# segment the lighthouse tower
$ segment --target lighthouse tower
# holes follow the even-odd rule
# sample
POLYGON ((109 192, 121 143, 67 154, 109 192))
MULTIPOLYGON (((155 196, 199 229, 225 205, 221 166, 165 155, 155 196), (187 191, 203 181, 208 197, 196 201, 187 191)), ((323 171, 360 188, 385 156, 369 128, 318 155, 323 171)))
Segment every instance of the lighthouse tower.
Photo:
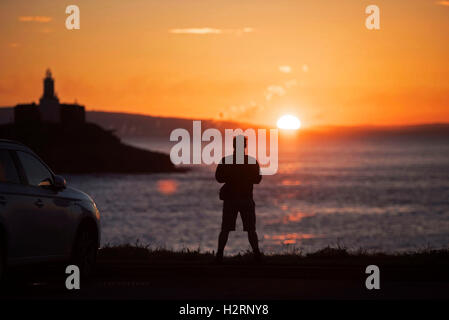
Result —
POLYGON ((59 100, 55 93, 54 88, 54 80, 52 77, 51 71, 47 68, 46 75, 43 81, 43 85, 44 89, 43 95, 40 99, 40 103, 41 121, 46 122, 51 122, 56 123, 60 122, 61 117, 60 112, 60 105, 59 100))
POLYGON ((48 69, 45 77, 43 81, 43 93, 38 106, 34 103, 28 104, 18 104, 14 109, 14 120, 16 124, 22 124, 51 123, 58 123, 69 126, 75 126, 85 124, 85 107, 76 103, 72 104, 62 103, 61 104, 55 92, 54 81, 50 70, 48 69))

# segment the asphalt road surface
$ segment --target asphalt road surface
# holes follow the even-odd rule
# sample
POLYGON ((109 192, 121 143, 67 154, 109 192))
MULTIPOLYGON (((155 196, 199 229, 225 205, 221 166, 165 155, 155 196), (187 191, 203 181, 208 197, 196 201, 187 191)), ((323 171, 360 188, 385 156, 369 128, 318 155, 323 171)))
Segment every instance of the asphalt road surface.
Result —
POLYGON ((325 263, 312 265, 229 264, 217 265, 210 263, 167 263, 157 264, 141 261, 108 260, 99 262, 94 275, 89 279, 80 279, 80 290, 68 290, 65 286, 66 277, 64 265, 24 267, 11 270, 0 291, 0 299, 138 299, 161 300, 219 300, 223 299, 242 300, 265 300, 330 299, 449 299, 449 274, 446 266, 409 266, 405 265, 391 266, 380 266, 380 290, 368 290, 365 286, 366 275, 364 265, 330 265, 325 263))

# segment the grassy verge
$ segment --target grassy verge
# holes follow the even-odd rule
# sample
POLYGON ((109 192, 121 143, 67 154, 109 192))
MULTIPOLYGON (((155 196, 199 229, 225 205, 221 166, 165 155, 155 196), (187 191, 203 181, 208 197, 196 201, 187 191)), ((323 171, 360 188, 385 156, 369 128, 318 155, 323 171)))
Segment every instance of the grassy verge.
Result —
MULTIPOLYGON (((447 265, 449 268, 449 249, 426 249, 409 252, 388 253, 376 252, 371 252, 363 249, 355 250, 349 250, 343 247, 331 247, 329 246, 315 252, 305 254, 300 251, 296 251, 291 253, 277 254, 265 254, 264 260, 264 264, 273 265, 298 265, 317 264, 324 265, 328 264, 339 265, 375 263, 391 265, 447 265)), ((156 263, 206 263, 214 260, 214 256, 213 252, 201 252, 199 249, 195 250, 185 249, 178 251, 174 251, 161 248, 151 248, 150 246, 137 243, 135 244, 126 244, 114 246, 107 245, 100 249, 98 257, 98 261, 118 260, 137 261, 156 263)), ((225 262, 230 264, 253 263, 253 258, 251 252, 246 252, 235 255, 225 257, 225 262)))

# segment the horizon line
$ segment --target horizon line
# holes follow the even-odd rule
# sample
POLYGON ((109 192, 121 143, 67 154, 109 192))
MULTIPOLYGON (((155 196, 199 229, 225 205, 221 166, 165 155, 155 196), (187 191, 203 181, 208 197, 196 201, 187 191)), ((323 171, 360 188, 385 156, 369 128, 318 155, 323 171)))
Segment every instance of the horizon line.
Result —
MULTIPOLYGON (((352 125, 344 124, 325 124, 306 126, 302 127, 300 131, 304 130, 323 129, 339 129, 346 128, 350 129, 359 128, 369 128, 373 129, 394 128, 406 127, 423 126, 428 126, 449 125, 449 121, 447 122, 424 122, 405 124, 363 124, 361 123, 352 125)), ((172 116, 160 115, 137 112, 116 111, 108 110, 87 109, 86 112, 95 112, 102 113, 119 114, 139 116, 157 118, 186 120, 222 122, 230 122, 239 124, 252 125, 261 128, 275 128, 276 125, 261 124, 230 119, 204 118, 198 118, 190 117, 190 118, 179 116, 172 116)), ((5 109, 9 108, 12 109, 16 106, 0 106, 0 109, 5 109)))

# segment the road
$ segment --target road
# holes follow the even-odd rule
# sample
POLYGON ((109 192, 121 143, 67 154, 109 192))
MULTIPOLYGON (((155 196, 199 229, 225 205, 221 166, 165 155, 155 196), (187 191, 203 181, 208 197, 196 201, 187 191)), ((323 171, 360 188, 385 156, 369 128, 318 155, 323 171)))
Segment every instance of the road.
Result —
POLYGON ((177 262, 157 264, 141 261, 104 260, 99 262, 95 273, 89 280, 81 279, 81 290, 67 290, 65 286, 65 266, 23 267, 12 271, 0 292, 0 299, 139 299, 162 300, 219 300, 223 299, 242 300, 357 299, 449 299, 448 269, 443 265, 423 266, 396 265, 380 266, 380 290, 368 290, 365 286, 365 265, 336 265, 325 263, 320 263, 309 265, 232 264, 216 265, 212 263, 181 263, 177 262))

